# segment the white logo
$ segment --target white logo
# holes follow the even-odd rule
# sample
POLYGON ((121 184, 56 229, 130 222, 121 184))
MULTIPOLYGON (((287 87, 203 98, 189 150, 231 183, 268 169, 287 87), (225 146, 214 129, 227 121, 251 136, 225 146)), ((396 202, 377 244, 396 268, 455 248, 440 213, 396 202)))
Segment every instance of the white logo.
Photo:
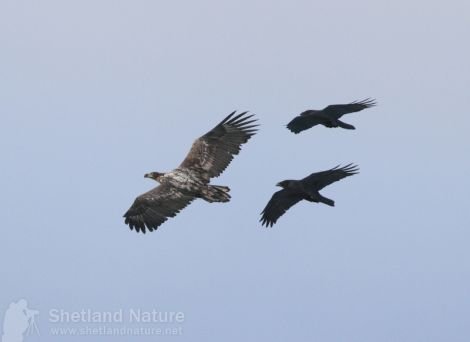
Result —
MULTIPOLYGON (((41 322, 48 323, 48 328, 43 327, 42 332, 54 336, 170 336, 183 335, 183 324, 186 316, 180 311, 160 311, 153 308, 149 310, 137 308, 122 308, 112 311, 99 311, 89 308, 71 311, 64 308, 51 308, 41 322)), ((23 342, 30 335, 41 335, 35 321, 40 311, 29 308, 26 299, 21 299, 16 302, 12 302, 8 307, 5 313, 3 323, 3 331, 0 342, 23 342)))
POLYGON ((34 333, 39 334, 38 328, 35 322, 35 318, 39 313, 39 311, 30 309, 29 310, 27 302, 25 299, 21 299, 16 302, 12 302, 7 309, 4 317, 3 326, 2 342, 23 342, 25 335, 30 335, 34 333))

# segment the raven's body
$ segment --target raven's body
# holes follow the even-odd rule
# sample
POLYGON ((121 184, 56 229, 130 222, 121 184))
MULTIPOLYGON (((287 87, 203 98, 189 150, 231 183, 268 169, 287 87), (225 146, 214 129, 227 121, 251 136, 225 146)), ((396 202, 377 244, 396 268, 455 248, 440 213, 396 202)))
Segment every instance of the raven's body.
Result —
POLYGON ((367 99, 362 101, 345 104, 330 105, 321 110, 308 110, 303 112, 288 123, 287 128, 294 133, 297 134, 301 132, 317 125, 322 125, 329 128, 334 128, 338 127, 346 129, 355 130, 354 126, 339 120, 344 114, 356 112, 376 105, 375 100, 367 99))
POLYGON ((358 168, 351 164, 340 168, 336 167, 330 170, 314 173, 300 180, 285 180, 276 184, 284 189, 274 193, 272 197, 262 212, 261 222, 268 227, 274 225, 277 221, 286 211, 297 203, 302 200, 306 200, 310 202, 323 203, 330 206, 334 206, 334 201, 322 195, 319 191, 330 184, 344 178, 358 173, 358 168))

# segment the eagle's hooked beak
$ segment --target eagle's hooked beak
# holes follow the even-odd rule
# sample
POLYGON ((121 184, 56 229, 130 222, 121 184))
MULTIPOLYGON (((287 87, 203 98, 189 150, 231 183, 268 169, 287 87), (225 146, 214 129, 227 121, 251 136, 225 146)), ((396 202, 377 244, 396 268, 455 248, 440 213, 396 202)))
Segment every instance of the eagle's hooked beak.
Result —
POLYGON ((160 177, 164 174, 157 172, 151 172, 146 174, 145 173, 144 178, 154 179, 152 180, 154 180, 158 182, 160 182, 160 177))

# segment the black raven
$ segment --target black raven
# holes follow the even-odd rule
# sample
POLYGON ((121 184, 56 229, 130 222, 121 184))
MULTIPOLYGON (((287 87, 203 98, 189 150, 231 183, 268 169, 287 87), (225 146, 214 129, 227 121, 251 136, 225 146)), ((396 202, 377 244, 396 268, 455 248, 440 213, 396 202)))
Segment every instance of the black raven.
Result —
POLYGON ((154 172, 148 173, 144 177, 153 179, 161 184, 157 187, 137 197, 128 211, 124 214, 125 223, 129 225, 130 229, 143 232, 155 230, 170 217, 174 217, 181 210, 197 198, 201 198, 208 202, 228 202, 230 198, 228 187, 208 184, 211 178, 219 176, 226 168, 232 160, 240 151, 241 145, 247 142, 257 131, 256 119, 250 119, 254 115, 247 115, 247 111, 237 115, 233 112, 206 134, 195 140, 187 156, 178 168, 166 173, 154 172))
POLYGON ((366 99, 359 102, 354 102, 347 104, 342 104, 330 105, 321 110, 308 110, 303 112, 288 123, 287 128, 294 133, 297 134, 314 126, 320 124, 330 128, 339 127, 346 129, 355 129, 355 127, 339 120, 344 114, 356 112, 375 106, 376 104, 375 99, 366 99))
POLYGON ((339 165, 329 170, 320 172, 314 173, 300 180, 285 180, 276 184, 284 189, 275 192, 262 212, 260 222, 267 227, 272 227, 281 216, 291 207, 302 200, 319 203, 323 203, 330 206, 334 206, 334 201, 321 195, 318 191, 329 185, 344 178, 358 173, 358 166, 350 164, 340 168, 339 165))

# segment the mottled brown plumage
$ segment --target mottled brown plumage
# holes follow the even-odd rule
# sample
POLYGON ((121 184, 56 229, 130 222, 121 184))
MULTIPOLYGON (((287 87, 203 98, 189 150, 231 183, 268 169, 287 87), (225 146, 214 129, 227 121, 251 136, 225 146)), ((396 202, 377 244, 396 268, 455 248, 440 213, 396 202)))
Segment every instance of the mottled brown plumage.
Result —
POLYGON ((184 208, 197 198, 201 198, 209 202, 228 202, 230 198, 228 187, 209 184, 210 179, 218 176, 225 170, 232 160, 240 151, 241 145, 247 142, 257 131, 256 119, 244 112, 237 115, 233 112, 206 134, 195 140, 188 154, 179 167, 167 173, 151 172, 144 177, 153 179, 161 184, 157 187, 137 197, 130 209, 124 214, 125 222, 133 230, 145 233, 147 229, 151 231, 155 230, 170 217, 174 217, 184 208))
POLYGON ((235 155, 239 153, 241 147, 256 131, 255 119, 249 120, 254 115, 248 115, 244 112, 233 117, 234 111, 218 125, 206 134, 195 140, 188 155, 179 167, 182 168, 195 169, 203 171, 203 177, 208 180, 213 177, 219 176, 227 167, 235 155))

